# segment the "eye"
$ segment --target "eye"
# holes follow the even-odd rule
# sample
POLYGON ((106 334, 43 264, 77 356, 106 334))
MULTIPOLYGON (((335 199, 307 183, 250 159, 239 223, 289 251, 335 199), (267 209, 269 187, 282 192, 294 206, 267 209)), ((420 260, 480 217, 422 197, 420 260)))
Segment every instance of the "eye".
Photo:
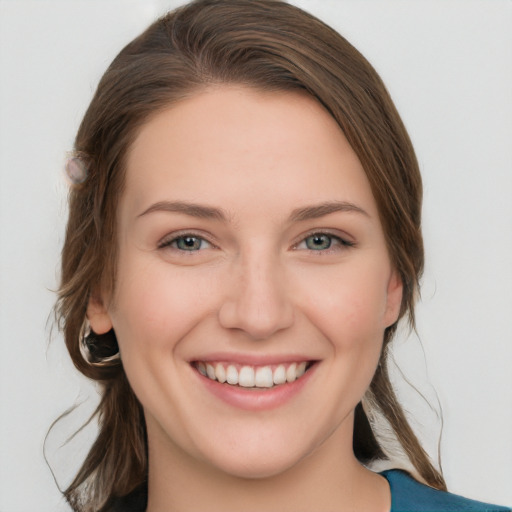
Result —
POLYGON ((307 237, 304 242, 307 248, 311 250, 325 250, 330 248, 333 241, 331 236, 324 234, 314 234, 307 237))
POLYGON ((161 248, 169 248, 174 249, 179 251, 194 252, 213 247, 211 244, 203 238, 192 234, 183 234, 185 235, 176 236, 170 239, 166 239, 161 242, 158 247, 161 248))
POLYGON ((331 234, 319 232, 310 234, 295 246, 296 249, 304 249, 314 251, 323 251, 334 250, 337 248, 341 249, 344 247, 351 247, 355 244, 353 243, 331 234))

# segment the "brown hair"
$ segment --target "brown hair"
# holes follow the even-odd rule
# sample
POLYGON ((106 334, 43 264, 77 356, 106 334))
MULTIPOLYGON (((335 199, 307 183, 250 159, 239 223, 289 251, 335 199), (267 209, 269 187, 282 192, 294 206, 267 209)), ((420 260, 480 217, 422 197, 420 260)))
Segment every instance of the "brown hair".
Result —
MULTIPOLYGON (((90 364, 84 357, 80 345, 84 332, 86 309, 91 293, 99 287, 111 293, 115 286, 117 252, 116 229, 116 208, 123 186, 125 157, 142 124, 158 111, 211 84, 234 83, 269 91, 303 90, 318 100, 336 120, 363 165, 377 203, 392 262, 404 283, 400 318, 408 314, 410 323, 414 325, 414 302, 423 265, 423 250, 420 226, 422 187, 417 161, 409 138, 391 99, 378 75, 362 55, 334 30, 306 12, 278 0, 198 0, 162 17, 122 50, 104 74, 81 124, 75 142, 75 152, 88 167, 88 179, 70 189, 68 226, 62 255, 62 279, 56 311, 69 353, 76 367, 86 376, 100 382, 103 392, 97 412, 100 426, 99 434, 76 478, 65 492, 66 498, 76 511, 106 511, 115 497, 124 496, 146 481, 147 475, 147 449, 143 411, 129 385, 120 361, 102 365, 90 364)), ((420 478, 433 487, 445 489, 443 478, 434 467, 413 432, 396 398, 387 373, 388 346, 397 324, 386 329, 380 362, 368 392, 364 408, 359 404, 355 414, 354 451, 363 462, 386 457, 367 407, 377 410, 388 422, 420 478)))

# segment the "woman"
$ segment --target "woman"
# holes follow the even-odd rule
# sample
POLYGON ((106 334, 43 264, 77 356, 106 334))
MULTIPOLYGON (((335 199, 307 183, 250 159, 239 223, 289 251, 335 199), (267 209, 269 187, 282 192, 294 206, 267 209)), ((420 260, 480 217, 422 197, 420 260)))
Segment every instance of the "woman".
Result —
POLYGON ((66 496, 75 510, 448 510, 504 510, 444 493, 445 482, 416 439, 391 388, 386 367, 387 350, 399 319, 407 315, 414 325, 413 304, 424 261, 420 228, 421 182, 410 140, 380 79, 360 54, 335 32, 299 9, 277 1, 198 1, 160 19, 119 54, 104 76, 80 127, 68 173, 74 182, 62 266, 62 283, 58 308, 70 356, 81 373, 102 383, 104 394, 98 411, 101 425, 99 437, 66 496), (388 455, 375 427, 380 417, 390 425, 417 481, 398 470, 377 474, 364 467, 388 455))

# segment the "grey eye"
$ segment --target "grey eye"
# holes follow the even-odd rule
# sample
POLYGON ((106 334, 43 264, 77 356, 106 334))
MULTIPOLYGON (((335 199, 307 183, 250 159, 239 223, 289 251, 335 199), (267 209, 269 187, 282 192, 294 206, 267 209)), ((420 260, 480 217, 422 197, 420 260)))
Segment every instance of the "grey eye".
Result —
POLYGON ((311 250, 325 250, 330 248, 332 243, 332 237, 326 234, 314 234, 304 239, 305 241, 306 247, 311 250))
POLYGON ((181 250, 188 251, 195 251, 200 250, 203 244, 204 240, 198 237, 192 236, 183 236, 175 239, 174 241, 176 248, 181 250))

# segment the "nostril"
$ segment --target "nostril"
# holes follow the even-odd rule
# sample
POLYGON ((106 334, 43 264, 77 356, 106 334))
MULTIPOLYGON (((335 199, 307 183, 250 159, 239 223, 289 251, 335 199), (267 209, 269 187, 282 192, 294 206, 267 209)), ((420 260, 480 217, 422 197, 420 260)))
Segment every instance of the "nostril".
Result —
POLYGON ((253 340, 261 340, 266 339, 276 332, 291 326, 294 320, 293 308, 280 269, 267 253, 260 250, 246 251, 237 271, 236 269, 226 285, 227 294, 224 301, 220 306, 218 316, 220 324, 226 329, 238 329, 247 333, 253 340))
POLYGON ((255 300, 237 301, 230 301, 223 304, 219 311, 218 316, 219 322, 221 326, 227 329, 237 329, 243 331, 251 338, 255 340, 262 340, 267 339, 276 333, 293 325, 294 319, 294 315, 291 305, 283 303, 279 304, 276 303, 263 305, 255 300))

